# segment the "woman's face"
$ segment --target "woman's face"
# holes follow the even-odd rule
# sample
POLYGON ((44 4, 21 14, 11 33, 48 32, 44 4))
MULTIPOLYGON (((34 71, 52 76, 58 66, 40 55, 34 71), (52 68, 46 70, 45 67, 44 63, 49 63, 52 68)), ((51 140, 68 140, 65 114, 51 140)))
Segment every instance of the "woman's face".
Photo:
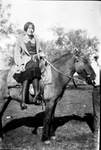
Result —
POLYGON ((28 27, 28 28, 26 32, 28 35, 33 35, 34 31, 34 29, 32 25, 30 24, 28 27))

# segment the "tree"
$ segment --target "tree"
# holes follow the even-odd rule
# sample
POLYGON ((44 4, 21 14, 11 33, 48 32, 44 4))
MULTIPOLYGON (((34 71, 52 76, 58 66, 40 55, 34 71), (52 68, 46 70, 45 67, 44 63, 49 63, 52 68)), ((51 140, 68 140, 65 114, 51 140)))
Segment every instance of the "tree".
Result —
POLYGON ((98 37, 94 37, 92 38, 88 37, 87 31, 86 30, 82 30, 81 29, 77 30, 71 30, 67 33, 66 34, 68 37, 70 42, 72 43, 73 47, 76 47, 74 48, 78 49, 79 52, 83 55, 89 55, 89 56, 98 51, 98 46, 99 42, 97 38, 98 37))
POLYGON ((89 59, 90 57, 93 53, 99 52, 98 51, 98 46, 99 42, 96 36, 92 38, 88 36, 87 31, 88 30, 80 30, 82 29, 75 30, 71 29, 70 31, 65 31, 67 30, 63 27, 57 27, 55 26, 51 28, 52 31, 54 36, 56 37, 55 40, 53 40, 49 42, 47 42, 46 47, 47 51, 49 55, 50 58, 51 56, 53 60, 54 59, 60 56, 65 53, 72 52, 74 52, 75 49, 77 49, 80 55, 87 55, 89 59))
POLYGON ((11 13, 10 15, 11 4, 8 3, 4 4, 2 0, 0 0, 0 52, 2 55, 2 57, 3 61, 7 64, 5 65, 12 66, 14 63, 13 55, 14 51, 15 43, 16 36, 20 33, 21 33, 21 31, 18 27, 18 25, 11 22, 11 13))

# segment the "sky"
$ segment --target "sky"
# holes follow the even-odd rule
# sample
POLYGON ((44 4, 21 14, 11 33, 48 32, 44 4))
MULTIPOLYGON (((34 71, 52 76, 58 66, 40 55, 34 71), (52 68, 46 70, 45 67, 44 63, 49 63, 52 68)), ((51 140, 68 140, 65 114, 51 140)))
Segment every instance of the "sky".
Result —
POLYGON ((13 22, 17 22, 21 28, 22 30, 24 25, 27 21, 30 21, 34 23, 35 25, 35 32, 41 37, 39 38, 44 38, 45 40, 52 39, 52 32, 50 29, 51 27, 56 26, 61 26, 65 28, 66 30, 73 29, 81 29, 86 30, 88 31, 88 35, 92 37, 97 36, 100 40, 101 30, 101 19, 100 21, 101 15, 101 2, 99 1, 43 1, 25 0, 2 0, 5 2, 10 2, 12 5, 11 12, 12 20, 13 22))

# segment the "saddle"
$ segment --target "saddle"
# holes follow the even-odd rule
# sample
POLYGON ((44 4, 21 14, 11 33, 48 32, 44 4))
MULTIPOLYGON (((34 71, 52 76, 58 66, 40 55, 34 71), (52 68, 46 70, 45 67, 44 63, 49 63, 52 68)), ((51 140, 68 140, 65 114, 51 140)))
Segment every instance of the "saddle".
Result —
MULTIPOLYGON (((51 84, 52 82, 52 77, 51 66, 49 64, 45 64, 45 63, 42 59, 43 62, 40 63, 41 74, 42 72, 40 83, 44 86, 48 84, 51 84)), ((7 81, 7 87, 10 88, 15 88, 23 86, 22 85, 16 81, 13 77, 14 73, 20 73, 19 68, 15 65, 14 67, 13 65, 8 74, 7 81)), ((30 84, 29 89, 30 94, 34 95, 34 89, 32 84, 30 84)))

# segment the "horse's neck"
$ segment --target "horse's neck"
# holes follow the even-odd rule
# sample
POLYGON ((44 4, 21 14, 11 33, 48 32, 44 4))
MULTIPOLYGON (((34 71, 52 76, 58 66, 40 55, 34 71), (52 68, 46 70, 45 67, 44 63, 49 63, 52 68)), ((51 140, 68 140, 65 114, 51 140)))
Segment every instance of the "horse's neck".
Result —
POLYGON ((57 78, 58 80, 58 81, 61 85, 60 84, 60 88, 61 86, 64 87, 67 85, 68 85, 69 81, 73 78, 69 78, 74 76, 73 75, 75 72, 75 63, 73 57, 71 57, 67 58, 69 57, 66 58, 68 59, 64 58, 58 61, 55 62, 54 61, 52 65, 57 69, 52 68, 52 72, 55 83, 56 81, 57 83, 57 78))
POLYGON ((57 68, 55 69, 63 73, 64 74, 71 75, 72 76, 75 72, 75 64, 73 56, 69 56, 71 57, 64 57, 54 62, 53 62, 52 66, 53 64, 54 68, 57 68))

